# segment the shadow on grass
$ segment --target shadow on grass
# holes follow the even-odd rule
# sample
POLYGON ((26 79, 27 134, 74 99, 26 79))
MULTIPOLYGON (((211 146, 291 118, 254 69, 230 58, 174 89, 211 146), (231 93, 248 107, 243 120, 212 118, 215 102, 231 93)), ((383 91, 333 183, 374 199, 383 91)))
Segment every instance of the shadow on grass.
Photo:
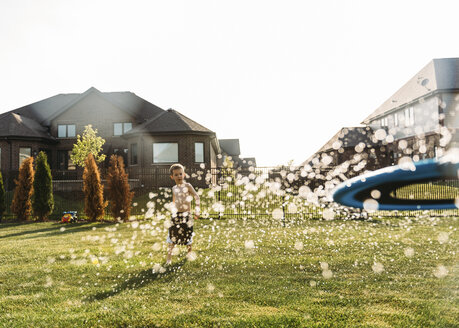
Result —
MULTIPOLYGON (((71 225, 66 225, 56 222, 51 227, 47 228, 38 229, 23 231, 0 236, 0 239, 16 237, 23 236, 29 236, 25 239, 31 239, 36 238, 47 237, 56 235, 60 235, 90 230, 94 227, 101 225, 106 226, 112 223, 101 223, 97 225, 91 225, 95 222, 72 223, 71 225), (63 227, 66 229, 63 231, 59 230, 63 227), (37 233, 39 235, 33 235, 37 233)), ((8 227, 23 226, 23 225, 37 223, 35 222, 25 222, 27 223, 8 224, 8 227)))
POLYGON ((98 293, 94 295, 88 296, 84 301, 92 302, 105 299, 111 297, 120 293, 126 290, 133 290, 145 287, 145 286, 162 277, 165 277, 175 272, 183 266, 187 262, 186 257, 179 262, 173 264, 167 267, 166 266, 166 271, 162 273, 158 272, 154 272, 151 268, 142 271, 138 273, 129 279, 125 281, 120 285, 118 285, 112 289, 107 291, 98 293))

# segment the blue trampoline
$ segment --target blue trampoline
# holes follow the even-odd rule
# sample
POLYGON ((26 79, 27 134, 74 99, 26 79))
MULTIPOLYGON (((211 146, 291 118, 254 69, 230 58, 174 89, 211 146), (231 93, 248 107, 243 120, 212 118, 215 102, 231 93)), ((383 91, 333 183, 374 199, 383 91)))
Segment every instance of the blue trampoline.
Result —
POLYGON ((396 166, 388 167, 353 178, 342 183, 334 190, 333 197, 334 201, 340 204, 356 208, 364 208, 364 201, 371 200, 376 203, 376 210, 421 210, 444 209, 456 209, 455 198, 447 199, 412 199, 400 198, 395 196, 395 191, 400 188, 411 185, 425 183, 435 183, 441 180, 458 180, 459 163, 455 163, 448 161, 430 159, 417 162, 407 166, 396 166))

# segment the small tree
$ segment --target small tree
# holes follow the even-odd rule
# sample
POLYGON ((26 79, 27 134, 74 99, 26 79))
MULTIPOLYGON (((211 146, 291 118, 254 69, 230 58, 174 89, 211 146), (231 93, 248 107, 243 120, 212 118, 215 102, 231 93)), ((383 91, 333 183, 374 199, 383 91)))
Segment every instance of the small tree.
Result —
POLYGON ((5 192, 2 175, 0 170, 0 222, 6 209, 5 196, 5 192))
POLYGON ((16 186, 14 193, 13 200, 11 206, 11 210, 16 216, 20 220, 29 220, 32 210, 31 199, 33 191, 34 170, 33 167, 33 157, 30 157, 23 161, 20 167, 18 180, 14 179, 16 186))
POLYGON ((70 157, 71 161, 76 165, 81 166, 85 166, 85 161, 87 157, 91 152, 96 162, 99 163, 105 160, 105 155, 101 154, 103 143, 104 145, 105 141, 101 136, 97 136, 97 129, 93 129, 91 125, 86 125, 82 138, 79 134, 77 137, 77 143, 73 147, 70 157))
POLYGON ((103 217, 104 215, 104 210, 107 205, 103 198, 103 187, 101 183, 100 174, 93 155, 89 153, 86 159, 84 164, 83 181, 83 189, 85 200, 85 212, 88 217, 92 222, 103 217))
POLYGON ((34 216, 38 217, 38 219, 42 221, 46 221, 53 210, 54 206, 52 180, 50 168, 47 161, 47 157, 44 152, 40 152, 36 160, 36 164, 35 175, 33 185, 32 207, 34 216))
POLYGON ((125 172, 123 159, 121 156, 113 155, 110 158, 110 165, 107 174, 107 185, 108 197, 111 204, 111 213, 113 217, 118 218, 118 217, 125 221, 130 217, 131 203, 134 193, 130 191, 130 187, 128 181, 128 174, 125 172))

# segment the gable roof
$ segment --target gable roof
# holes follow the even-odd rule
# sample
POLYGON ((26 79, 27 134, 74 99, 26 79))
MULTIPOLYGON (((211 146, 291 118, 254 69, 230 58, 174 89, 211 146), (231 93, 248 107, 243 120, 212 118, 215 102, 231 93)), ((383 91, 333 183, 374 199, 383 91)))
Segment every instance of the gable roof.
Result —
POLYGON ((363 142, 366 147, 372 147, 378 145, 377 140, 373 139, 374 131, 368 126, 366 127, 346 127, 342 128, 325 144, 315 153, 309 158, 301 164, 303 166, 311 162, 313 158, 320 154, 328 151, 337 150, 340 148, 345 148, 354 147, 363 142))
POLYGON ((240 146, 239 139, 219 139, 219 143, 222 151, 225 153, 230 156, 239 156, 241 152, 240 151, 240 146))
MULTIPOLYGON (((175 110, 171 109, 166 111, 155 105, 145 100, 131 92, 102 92, 93 87, 80 94, 60 94, 26 106, 1 114, 0 113, 1 131, 0 136, 24 136, 28 137, 53 138, 47 132, 46 126, 49 126, 52 120, 60 115, 91 94, 96 94, 112 104, 116 107, 130 114, 139 124, 122 136, 127 136, 139 133, 184 133, 214 135, 215 133, 175 110), (12 126, 18 125, 16 129, 7 127, 12 126)), ((220 149, 217 141, 216 149, 220 149)))
POLYGON ((173 109, 169 109, 164 111, 151 118, 144 123, 137 126, 123 135, 124 136, 128 136, 146 133, 179 133, 206 134, 215 135, 215 133, 173 109))
POLYGON ((0 118, 7 115, 14 113, 18 114, 22 117, 27 117, 36 121, 41 122, 50 116, 64 106, 65 106, 70 102, 77 98, 79 94, 61 94, 54 96, 10 111, 0 114, 0 118))
POLYGON ((5 137, 28 138, 32 138, 34 139, 39 138, 44 139, 50 141, 56 141, 56 139, 49 134, 46 128, 42 126, 34 120, 25 116, 20 115, 15 113, 7 113, 0 117, 0 138, 5 137))
POLYGON ((459 90, 459 58, 443 58, 441 59, 434 59, 430 62, 378 108, 366 118, 363 120, 362 124, 368 124, 373 120, 393 110, 403 107, 408 104, 421 98, 432 95, 441 91, 459 90))
POLYGON ((74 93, 70 94, 60 94, 19 108, 2 114, 0 114, 0 118, 10 113, 16 113, 34 120, 39 123, 46 126, 55 118, 89 95, 94 93, 100 96, 118 108, 128 113, 140 122, 146 121, 164 111, 164 110, 157 106, 152 104, 145 100, 130 92, 101 92, 95 88, 91 87, 83 93, 79 94, 74 93))

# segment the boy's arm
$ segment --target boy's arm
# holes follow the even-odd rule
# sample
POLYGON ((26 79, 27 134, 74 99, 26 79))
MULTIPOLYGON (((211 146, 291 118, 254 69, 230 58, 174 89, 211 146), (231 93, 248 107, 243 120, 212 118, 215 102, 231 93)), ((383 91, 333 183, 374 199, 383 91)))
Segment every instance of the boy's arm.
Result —
POLYGON ((200 213, 200 198, 198 194, 195 190, 191 184, 188 184, 188 190, 193 196, 195 200, 195 216, 198 217, 199 217, 200 213))

